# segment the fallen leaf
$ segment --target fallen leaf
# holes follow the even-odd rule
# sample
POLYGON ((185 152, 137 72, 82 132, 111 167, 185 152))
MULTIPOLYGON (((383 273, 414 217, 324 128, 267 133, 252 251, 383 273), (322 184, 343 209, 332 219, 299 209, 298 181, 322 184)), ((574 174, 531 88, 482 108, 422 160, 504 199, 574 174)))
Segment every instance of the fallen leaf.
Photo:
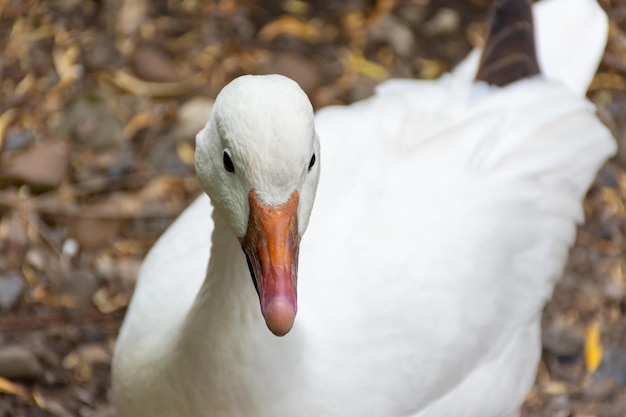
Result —
POLYGON ((19 385, 12 382, 6 378, 0 377, 0 393, 8 394, 18 396, 25 399, 27 398, 26 391, 23 387, 19 385))
POLYGON ((81 76, 83 72, 82 65, 77 63, 81 51, 77 45, 73 45, 67 48, 61 47, 54 48, 52 56, 55 68, 60 80, 56 87, 57 88, 68 86, 81 76))
POLYGON ((177 155, 186 165, 193 166, 195 162, 195 151, 193 146, 188 142, 180 142, 176 147, 177 155))
POLYGON ((2 149, 5 135, 8 126, 12 123, 14 119, 17 115, 17 109, 12 108, 6 111, 0 115, 0 149, 2 149))
POLYGON ((585 343, 585 365, 588 373, 591 374, 597 369, 602 359, 603 351, 600 339, 600 331, 598 322, 594 321, 586 328, 585 343))
POLYGON ((560 395, 565 393, 568 392, 568 386, 567 384, 563 382, 553 381, 549 381, 546 385, 542 387, 544 393, 548 394, 549 395, 560 395))
POLYGON ((128 295, 124 293, 118 293, 114 295, 111 294, 109 289, 105 287, 101 287, 93 296, 93 302, 96 306, 99 311, 104 314, 109 314, 124 308, 128 306, 130 300, 128 295))
POLYGON ((46 404, 46 400, 45 399, 41 393, 37 391, 33 391, 32 396, 34 401, 37 406, 43 409, 44 409, 46 404))
POLYGON ((589 91, 602 90, 611 90, 626 91, 626 81, 623 76, 619 74, 605 73, 598 73, 593 79, 589 88, 589 91))
POLYGON ((419 73, 419 77, 425 79, 433 79, 437 78, 445 71, 445 67, 443 62, 436 59, 432 60, 426 59, 420 59, 422 67, 419 73))
POLYGON ((323 39, 321 26, 316 20, 304 21, 292 16, 284 15, 270 22, 261 28, 258 35, 259 39, 266 41, 271 41, 280 36, 287 36, 307 41, 313 43, 319 42, 323 39))
POLYGON ((389 74, 386 68, 381 65, 367 59, 363 55, 360 51, 351 51, 348 56, 348 64, 352 71, 354 71, 366 77, 379 80, 382 80, 389 77, 389 74))
POLYGON ((134 137, 139 131, 149 126, 154 124, 157 120, 156 116, 151 112, 145 111, 139 113, 132 117, 130 121, 124 126, 123 131, 124 137, 130 139, 134 137))
POLYGON ((118 70, 112 77, 106 73, 101 77, 109 80, 119 88, 127 91, 135 95, 151 97, 177 97, 189 93, 193 87, 190 83, 185 81, 175 82, 148 82, 140 79, 123 70, 118 70))
POLYGON ((303 15, 309 12, 311 6, 306 1, 298 0, 285 0, 282 5, 282 8, 286 11, 292 14, 296 14, 303 15))
POLYGON ((380 0, 375 3, 374 11, 368 16, 368 25, 372 26, 378 23, 381 19, 389 14, 396 6, 397 0, 380 0))
POLYGON ((14 93, 19 96, 23 95, 34 89, 36 85, 37 81, 35 74, 29 73, 22 79, 16 87, 14 93))

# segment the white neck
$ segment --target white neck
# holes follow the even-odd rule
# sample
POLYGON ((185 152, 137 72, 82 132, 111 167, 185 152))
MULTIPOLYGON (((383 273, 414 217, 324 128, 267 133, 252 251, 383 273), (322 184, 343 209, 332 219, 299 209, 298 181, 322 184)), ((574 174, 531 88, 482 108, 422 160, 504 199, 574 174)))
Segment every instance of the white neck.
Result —
MULTIPOLYGON (((255 291, 241 246, 231 230, 214 209, 213 218, 215 226, 212 235, 212 243, 209 263, 205 280, 180 330, 178 349, 184 351, 199 349, 214 349, 223 343, 238 343, 249 333, 255 334, 260 330, 268 332, 260 312, 258 296, 255 291)), ((233 346, 224 346, 224 348, 233 348, 233 346)))
MULTIPOLYGON (((293 385, 301 355, 301 337, 294 333, 280 339, 270 333, 260 312, 259 301, 240 245, 232 231, 214 210, 213 215, 215 226, 212 236, 212 246, 206 278, 165 360, 173 375, 184 375, 188 386, 202 386, 197 400, 199 404, 206 403, 206 394, 213 393, 224 402, 227 396, 242 407, 241 413, 254 412, 245 408, 254 402, 253 395, 279 395, 280 390, 293 385), (295 373, 284 371, 285 367, 295 373), (239 386, 228 386, 236 382, 239 386)), ((187 398, 190 403, 194 398, 187 398)))

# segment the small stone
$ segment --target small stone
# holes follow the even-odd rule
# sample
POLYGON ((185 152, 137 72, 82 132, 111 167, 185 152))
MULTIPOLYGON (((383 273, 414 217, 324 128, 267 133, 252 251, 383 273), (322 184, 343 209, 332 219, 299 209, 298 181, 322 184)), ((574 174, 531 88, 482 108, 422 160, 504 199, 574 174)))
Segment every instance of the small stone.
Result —
POLYGON ((86 405, 93 406, 95 402, 95 399, 93 393, 92 393, 88 390, 82 387, 79 386, 75 388, 75 394, 77 398, 78 399, 84 404, 86 405))
POLYGON ((98 365, 105 366, 108 370, 111 360, 111 354, 104 348, 102 344, 96 343, 88 343, 82 345, 77 349, 71 352, 63 358, 61 363, 64 368, 71 371, 74 378, 80 381, 86 381, 91 380, 94 376, 94 370, 99 369, 98 365))
POLYGON ((45 410, 49 412, 52 416, 57 417, 73 417, 72 413, 71 413, 62 405, 58 401, 46 399, 43 405, 45 410))
POLYGON ((614 383, 621 387, 626 386, 626 350, 618 347, 608 347, 604 349, 602 360, 598 368, 594 374, 594 379, 610 380, 614 381, 614 383))
POLYGON ((399 18, 391 14, 390 14, 383 17, 378 25, 374 29, 371 34, 372 40, 379 41, 383 41, 387 42, 398 56, 406 57, 410 56, 413 51, 414 45, 414 40, 412 32, 407 26, 403 25, 399 18))
POLYGON ((26 229, 26 223, 20 213, 16 211, 7 211, 0 219, 0 271, 21 270, 25 253, 29 240, 26 229))
POLYGON ((162 82, 171 82, 180 81, 179 77, 177 76, 178 72, 172 56, 165 51, 162 46, 157 44, 144 42, 137 45, 134 51, 131 55, 131 66, 135 74, 140 78, 147 81, 162 82))
POLYGON ((109 36, 106 34, 97 34, 92 44, 84 52, 84 63, 86 68, 91 71, 106 69, 112 69, 121 67, 124 62, 124 57, 118 49, 113 37, 109 36))
POLYGON ((370 78, 363 78, 358 81, 349 93, 349 97, 350 101, 356 101, 364 99, 370 97, 374 94, 376 88, 380 81, 370 78))
POLYGON ((98 248, 104 245, 111 244, 115 239, 119 237, 123 228, 125 223, 123 219, 99 219, 81 218, 73 222, 69 229, 72 236, 78 242, 80 247, 84 249, 89 249, 98 248))
POLYGON ((624 298, 626 294, 626 287, 625 287, 619 283, 612 281, 610 281, 604 285, 604 293, 607 298, 612 301, 620 303, 624 298))
POLYGON ((146 159, 153 168, 162 173, 166 173, 170 175, 184 175, 188 173, 190 168, 179 158, 177 151, 177 136, 175 131, 158 136, 155 140, 155 144, 146 156, 146 159))
POLYGON ((445 36, 453 34, 459 30, 461 25, 461 19, 459 14, 454 10, 447 8, 442 8, 427 22, 423 25, 427 33, 434 36, 445 36))
POLYGON ((94 260, 94 268, 97 274, 106 281, 110 281, 116 278, 116 261, 112 257, 107 254, 101 254, 94 260))
POLYGON ((31 266, 39 271, 43 271, 46 267, 46 257, 41 249, 37 248, 32 248, 27 251, 25 257, 25 261, 31 266))
POLYGON ((65 178, 68 172, 69 164, 69 147, 65 141, 43 141, 20 152, 9 160, 6 167, 2 169, 2 175, 13 180, 27 184, 32 187, 43 188, 57 188, 65 178))
POLYGON ((70 239, 66 239, 63 243, 62 250, 62 255, 67 257, 72 258, 78 253, 79 247, 77 241, 73 239, 69 238, 70 239))
POLYGON ((202 129, 207 122, 209 118, 214 102, 212 99, 205 97, 198 96, 191 99, 182 104, 178 112, 177 131, 176 138, 184 140, 194 138, 197 133, 202 129))
POLYGON ((94 411, 91 407, 85 406, 84 405, 80 407, 78 411, 78 416, 83 417, 90 417, 93 415, 94 411))
POLYGON ((2 151, 13 151, 25 148, 25 147, 30 145, 34 140, 34 135, 31 131, 19 129, 9 129, 6 134, 3 144, 2 151))
POLYGON ((124 288, 131 289, 135 286, 141 267, 142 263, 141 259, 133 258, 123 258, 118 260, 117 265, 117 276, 124 288))
POLYGON ((93 414, 90 415, 90 417, 116 417, 117 415, 114 406, 110 405, 105 405, 98 407, 94 410, 93 414))
POLYGON ((97 343, 82 344, 77 350, 77 354, 82 362, 90 366, 97 364, 109 364, 111 360, 111 355, 101 344, 97 343))
POLYGON ((92 306, 91 298, 99 286, 99 280, 93 272, 89 270, 73 270, 67 275, 62 277, 58 291, 59 294, 70 297, 73 303, 73 307, 78 308, 92 306))
POLYGON ((73 144, 80 148, 91 149, 117 148, 124 140, 123 125, 108 105, 112 98, 107 99, 106 94, 90 93, 75 101, 65 108, 59 122, 54 129, 56 135, 70 138, 73 144))
POLYGON ((582 353, 583 349, 583 338, 556 327, 550 327, 543 330, 542 343, 544 349, 557 358, 561 360, 565 360, 573 358, 582 353))
POLYGON ((0 376, 13 380, 36 380, 42 375, 43 371, 42 367, 35 355, 29 351, 19 346, 10 346, 0 349, 0 376))
POLYGON ((320 85, 322 73, 316 63, 308 58, 300 54, 288 52, 278 52, 260 71, 260 73, 271 74, 275 73, 283 75, 295 80, 304 91, 310 94, 320 85))
POLYGON ((26 288, 26 284, 20 274, 16 273, 9 273, 0 276, 0 310, 7 311, 14 307, 19 301, 26 288))
POLYGON ((117 31, 121 34, 126 35, 130 35, 137 31, 143 22, 147 19, 148 15, 150 2, 147 0, 128 0, 121 2, 121 6, 115 20, 117 31))

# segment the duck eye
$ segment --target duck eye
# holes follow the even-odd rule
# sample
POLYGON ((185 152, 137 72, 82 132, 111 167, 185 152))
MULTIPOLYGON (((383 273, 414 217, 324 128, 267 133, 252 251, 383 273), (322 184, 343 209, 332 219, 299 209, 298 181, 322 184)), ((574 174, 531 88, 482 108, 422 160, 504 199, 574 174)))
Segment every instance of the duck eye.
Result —
POLYGON ((233 173, 234 173, 235 169, 233 162, 229 155, 227 151, 224 151, 223 156, 223 161, 224 167, 228 172, 233 173))
POLYGON ((313 154, 309 163, 308 167, 308 171, 310 171, 314 165, 316 161, 316 157, 315 154, 313 154))

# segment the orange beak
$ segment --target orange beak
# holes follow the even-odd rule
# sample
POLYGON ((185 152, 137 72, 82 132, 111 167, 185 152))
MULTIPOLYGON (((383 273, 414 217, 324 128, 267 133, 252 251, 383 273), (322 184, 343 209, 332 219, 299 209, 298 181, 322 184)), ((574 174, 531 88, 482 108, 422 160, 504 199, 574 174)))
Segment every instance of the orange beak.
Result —
POLYGON ((292 328, 297 309, 297 271, 300 237, 298 233, 297 212, 299 196, 295 190, 287 202, 279 206, 269 206, 262 203, 254 191, 250 191, 249 196, 250 212, 247 231, 241 242, 242 248, 246 256, 253 281, 259 297, 261 310, 269 330, 277 336, 283 336, 292 328))

